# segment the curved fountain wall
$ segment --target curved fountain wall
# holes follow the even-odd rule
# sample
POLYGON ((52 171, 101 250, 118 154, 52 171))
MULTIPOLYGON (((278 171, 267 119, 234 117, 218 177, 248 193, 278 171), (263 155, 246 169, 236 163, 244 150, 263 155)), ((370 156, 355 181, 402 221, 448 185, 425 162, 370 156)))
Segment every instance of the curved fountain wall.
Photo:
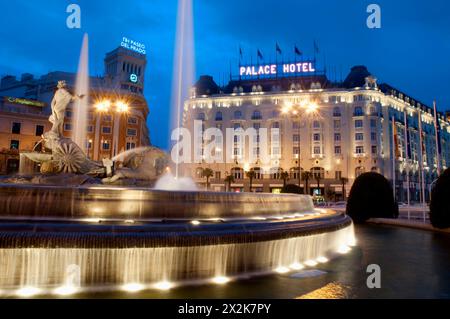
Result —
POLYGON ((273 272, 277 269, 298 269, 299 265, 325 256, 331 258, 340 250, 354 243, 354 234, 352 220, 345 215, 331 211, 314 209, 310 197, 292 195, 241 194, 193 192, 171 192, 136 189, 94 187, 68 188, 43 186, 39 187, 2 185, 0 189, 0 292, 12 293, 31 286, 46 293, 67 285, 73 267, 78 268, 80 289, 117 289, 122 286, 137 285, 144 287, 158 287, 158 283, 185 283, 214 282, 213 278, 236 278, 273 272))

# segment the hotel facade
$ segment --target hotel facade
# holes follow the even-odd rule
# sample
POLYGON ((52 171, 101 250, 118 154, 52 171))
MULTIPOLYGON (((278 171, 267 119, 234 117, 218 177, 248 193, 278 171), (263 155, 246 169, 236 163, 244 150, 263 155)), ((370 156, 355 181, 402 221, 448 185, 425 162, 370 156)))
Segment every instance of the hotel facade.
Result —
MULTIPOLYGON (((355 179, 364 172, 380 172, 394 184, 398 201, 406 201, 409 193, 410 201, 420 201, 423 196, 428 200, 430 186, 437 177, 439 172, 450 165, 450 123, 444 114, 439 113, 435 115, 433 109, 387 84, 379 84, 364 66, 355 66, 343 83, 331 83, 324 74, 305 74, 282 77, 267 77, 257 73, 258 78, 242 78, 230 81, 226 87, 219 87, 210 76, 202 76, 192 90, 190 99, 186 101, 183 126, 193 132, 195 121, 201 121, 204 128, 219 128, 224 132, 223 148, 215 151, 222 152, 227 149, 233 149, 233 161, 209 163, 203 160, 184 165, 185 172, 206 188, 206 179, 202 173, 206 167, 214 172, 210 180, 210 188, 215 191, 226 191, 230 185, 232 191, 279 192, 286 183, 299 185, 305 192, 332 200, 342 200, 347 196, 355 179), (264 165, 258 160, 261 150, 259 135, 253 143, 241 143, 238 138, 226 139, 225 128, 242 129, 254 128, 257 132, 262 128, 279 129, 279 146, 269 148, 272 161, 264 165), (245 155, 251 152, 256 156, 256 160, 250 163, 245 155), (314 112, 308 112, 307 106, 313 104, 314 112), (248 171, 253 171, 251 181, 248 171), (434 128, 437 121, 438 135, 434 128), (300 111, 306 104, 306 112, 300 111)), ((202 152, 204 158, 204 146, 210 142, 202 138, 202 152)))
MULTIPOLYGON (((150 138, 147 126, 147 119, 149 112, 149 107, 143 94, 144 90, 144 78, 147 62, 145 55, 121 46, 115 50, 107 54, 104 60, 105 74, 100 77, 90 77, 90 90, 86 140, 84 147, 86 153, 92 160, 100 160, 104 158, 111 158, 124 151, 138 147, 150 145, 150 138)), ((23 74, 20 80, 13 76, 6 76, 2 78, 0 88, 0 112, 0 148, 4 158, 0 158, 0 174, 13 173, 19 169, 19 151, 32 151, 41 138, 42 132, 48 131, 52 125, 48 120, 51 113, 51 102, 59 80, 66 81, 69 92, 75 92, 76 74, 64 72, 51 72, 36 80, 32 74, 23 74)), ((65 113, 64 136, 72 137, 73 130, 74 104, 70 104, 65 113)))

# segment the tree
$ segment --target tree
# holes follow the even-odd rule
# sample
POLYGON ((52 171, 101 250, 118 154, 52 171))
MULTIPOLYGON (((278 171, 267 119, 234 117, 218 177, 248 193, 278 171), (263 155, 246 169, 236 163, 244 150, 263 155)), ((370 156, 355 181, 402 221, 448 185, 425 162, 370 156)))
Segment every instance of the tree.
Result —
POLYGON ((253 170, 249 170, 251 171, 246 172, 246 177, 249 178, 250 182, 250 192, 252 192, 253 185, 253 181, 256 177, 256 172, 253 170))
POLYGON ((233 175, 228 175, 225 179, 226 184, 227 182, 228 192, 231 192, 231 184, 235 182, 235 179, 233 175))
POLYGON ((353 219, 355 223, 362 223, 371 218, 398 218, 399 212, 398 205, 395 201, 391 184, 383 175, 374 172, 361 174, 355 181, 349 195, 347 207, 347 214, 353 219))
POLYGON ((450 189, 450 169, 447 169, 438 179, 434 186, 432 190, 430 208, 430 218, 431 222, 434 227, 442 229, 450 227, 450 211, 449 207, 450 189))
POLYGON ((305 182, 304 192, 305 194, 309 194, 309 181, 312 176, 312 173, 308 171, 301 173, 302 175, 302 180, 306 181, 305 182))
POLYGON ((342 193, 343 199, 345 202, 346 198, 346 184, 348 184, 349 180, 348 178, 342 177, 341 176, 340 180, 342 187, 342 193))
POLYGON ((202 172, 202 177, 205 178, 206 178, 206 189, 209 190, 209 184, 210 178, 214 176, 214 171, 212 169, 208 168, 204 168, 202 172))
POLYGON ((287 181, 289 178, 289 173, 285 171, 283 171, 280 176, 281 178, 282 180, 283 178, 283 187, 286 187, 287 183, 287 181))

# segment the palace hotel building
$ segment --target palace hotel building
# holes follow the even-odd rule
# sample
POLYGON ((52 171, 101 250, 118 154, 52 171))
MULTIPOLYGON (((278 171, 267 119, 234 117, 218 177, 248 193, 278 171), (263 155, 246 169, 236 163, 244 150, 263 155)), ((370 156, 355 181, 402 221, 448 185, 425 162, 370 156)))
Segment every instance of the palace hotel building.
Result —
MULTIPOLYGON (((225 128, 256 128, 278 128, 280 132, 280 147, 270 148, 274 159, 270 165, 262 166, 259 160, 249 163, 243 155, 253 151, 258 157, 260 145, 255 145, 253 150, 248 149, 251 143, 246 143, 243 150, 234 150, 234 163, 197 163, 185 165, 185 171, 205 187, 206 181, 202 174, 203 168, 210 168, 215 174, 210 180, 211 190, 224 191, 229 187, 225 177, 232 175, 231 191, 250 191, 250 181, 246 172, 254 171, 251 191, 262 192, 279 192, 285 183, 299 185, 308 193, 338 200, 346 197, 355 179, 364 172, 379 172, 395 183, 397 198, 401 201, 406 201, 408 185, 412 201, 420 201, 423 188, 428 201, 430 184, 437 178, 439 168, 446 169, 450 164, 450 123, 444 114, 437 114, 440 146, 436 143, 435 120, 433 109, 388 84, 379 84, 364 66, 355 66, 342 83, 334 83, 327 79, 325 73, 292 74, 288 76, 268 76, 241 77, 231 81, 225 87, 219 87, 210 76, 202 76, 192 89, 191 98, 185 103, 184 126, 192 132, 194 121, 202 121, 205 128, 218 127, 225 133, 225 128), (314 114, 292 112, 297 106, 314 103, 314 114), (409 147, 405 145, 407 138, 409 147)), ((233 148, 238 147, 235 140, 225 140, 223 149, 227 149, 227 143, 234 143, 233 148)), ((254 70, 246 72, 255 75, 254 70)))
MULTIPOLYGON (((85 148, 87 155, 94 160, 100 160, 104 158, 111 158, 119 153, 133 148, 150 145, 149 131, 146 124, 149 108, 143 94, 144 88, 144 78, 147 61, 144 53, 120 46, 115 50, 107 54, 104 60, 105 72, 102 77, 90 77, 90 94, 89 98, 90 110, 88 114, 87 137, 85 148)), ((58 81, 65 80, 69 91, 74 93, 76 78, 76 74, 64 72, 51 72, 37 79, 30 74, 24 74, 19 81, 13 76, 6 76, 1 79, 0 94, 0 174, 15 173, 19 167, 19 151, 32 151, 41 138, 42 134, 52 128, 48 120, 51 113, 51 103, 58 81)), ((68 137, 72 136, 73 104, 66 111, 64 130, 64 135, 68 137)))

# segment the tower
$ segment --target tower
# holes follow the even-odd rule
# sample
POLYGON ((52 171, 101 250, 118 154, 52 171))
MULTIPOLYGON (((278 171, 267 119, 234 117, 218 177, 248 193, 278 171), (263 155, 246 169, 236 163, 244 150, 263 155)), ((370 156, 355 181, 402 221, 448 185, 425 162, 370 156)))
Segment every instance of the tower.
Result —
POLYGON ((144 87, 144 78, 147 61, 146 56, 145 46, 130 40, 124 38, 120 47, 109 53, 107 53, 104 61, 105 67, 105 78, 112 89, 130 92, 136 94, 143 95, 144 87))

